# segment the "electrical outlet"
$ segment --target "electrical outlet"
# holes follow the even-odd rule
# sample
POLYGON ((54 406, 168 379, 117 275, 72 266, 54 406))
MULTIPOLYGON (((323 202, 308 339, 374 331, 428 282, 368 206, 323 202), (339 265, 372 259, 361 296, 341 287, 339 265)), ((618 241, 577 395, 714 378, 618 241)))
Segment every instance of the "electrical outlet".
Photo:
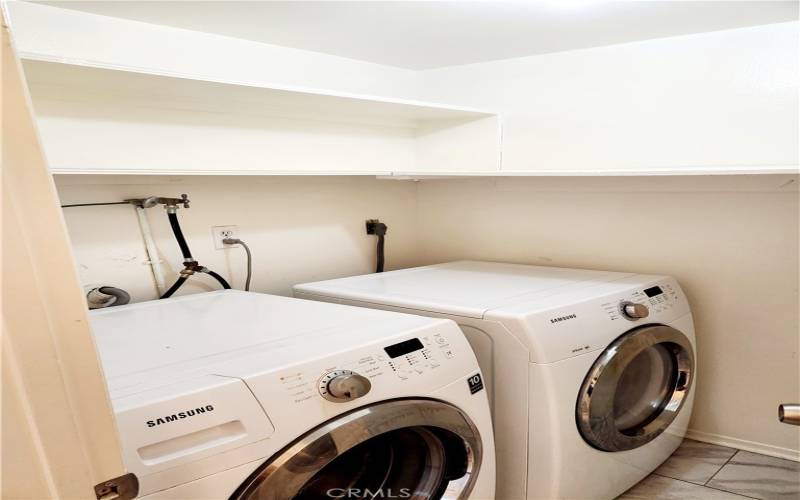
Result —
POLYGON ((226 245, 222 240, 229 238, 238 238, 238 226, 232 225, 227 226, 212 226, 211 229, 215 247, 217 249, 231 248, 231 245, 226 245))

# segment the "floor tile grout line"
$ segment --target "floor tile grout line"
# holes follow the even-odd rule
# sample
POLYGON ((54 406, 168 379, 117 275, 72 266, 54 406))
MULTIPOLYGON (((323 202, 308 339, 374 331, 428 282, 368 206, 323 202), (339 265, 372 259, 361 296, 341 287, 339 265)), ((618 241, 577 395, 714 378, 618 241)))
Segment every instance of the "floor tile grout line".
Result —
POLYGON ((712 486, 708 486, 704 484, 699 484, 688 481, 682 479, 674 478, 660 474, 653 473, 651 474, 656 475, 688 484, 702 488, 705 488, 726 493, 744 498, 748 498, 756 500, 761 500, 757 497, 753 497, 716 488, 712 486))
MULTIPOLYGON (((706 481, 699 483, 667 475, 663 473, 658 473, 657 470, 652 473, 660 476, 679 480, 700 486, 706 486, 722 469, 724 467, 729 464, 732 459, 742 450, 733 447, 717 445, 710 443, 698 442, 705 445, 732 450, 733 452, 706 481)), ((669 461, 674 456, 674 452, 665 462, 669 461)), ((711 463, 701 458, 700 460, 706 463, 711 463)))
POLYGON ((721 472, 724 467, 728 465, 735 456, 742 450, 737 449, 733 448, 736 450, 728 459, 703 485, 706 486, 711 481, 721 472))
MULTIPOLYGON (((722 486, 710 485, 709 483, 714 480, 727 465, 737 465, 731 462, 741 453, 750 453, 768 458, 776 458, 781 459, 781 457, 773 457, 769 455, 747 451, 732 447, 724 447, 708 443, 709 445, 721 447, 733 452, 730 455, 711 477, 703 483, 694 482, 690 480, 671 476, 659 471, 660 466, 640 482, 644 482, 648 477, 660 477, 667 480, 677 481, 684 484, 697 487, 728 494, 732 497, 755 500, 761 500, 761 497, 751 496, 740 491, 731 491, 722 486)), ((707 465, 713 465, 713 463, 706 462, 707 465)), ((674 458, 674 453, 668 459, 674 458)), ((759 494, 757 491, 751 494, 759 494)), ((653 497, 657 499, 662 497, 653 497)))

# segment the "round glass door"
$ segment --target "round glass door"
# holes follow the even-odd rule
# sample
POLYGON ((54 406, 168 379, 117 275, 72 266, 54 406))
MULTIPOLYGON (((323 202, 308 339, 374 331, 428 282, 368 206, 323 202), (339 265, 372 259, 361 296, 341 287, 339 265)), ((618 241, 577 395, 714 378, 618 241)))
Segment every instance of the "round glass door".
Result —
POLYGON ((456 407, 434 400, 397 400, 366 407, 338 417, 302 437, 256 470, 230 498, 234 500, 289 500, 400 498, 419 500, 450 499, 466 499, 472 489, 480 467, 482 453, 480 435, 471 420, 456 407))
POLYGON ((591 445, 603 451, 622 451, 637 448, 654 439, 664 431, 678 414, 690 389, 693 377, 694 357, 690 342, 681 332, 665 325, 648 325, 631 331, 618 338, 603 351, 588 373, 581 387, 576 408, 576 418, 579 431, 584 439, 591 445))

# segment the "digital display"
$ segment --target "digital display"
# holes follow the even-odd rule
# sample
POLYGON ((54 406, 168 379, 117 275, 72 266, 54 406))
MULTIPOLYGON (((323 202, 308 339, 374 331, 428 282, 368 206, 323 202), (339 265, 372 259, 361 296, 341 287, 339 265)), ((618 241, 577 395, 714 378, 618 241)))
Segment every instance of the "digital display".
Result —
POLYGON ((400 343, 385 347, 384 349, 390 358, 396 358, 418 350, 422 349, 423 345, 418 338, 414 338, 400 343))
POLYGON ((663 293, 662 289, 658 286, 655 286, 644 290, 644 293, 649 297, 653 297, 659 295, 663 293))

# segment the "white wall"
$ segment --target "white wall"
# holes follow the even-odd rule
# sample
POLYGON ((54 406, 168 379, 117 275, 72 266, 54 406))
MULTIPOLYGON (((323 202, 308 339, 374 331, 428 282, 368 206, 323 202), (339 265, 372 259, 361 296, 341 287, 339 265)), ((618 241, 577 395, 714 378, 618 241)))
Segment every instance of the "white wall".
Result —
POLYGON ((695 437, 800 460, 800 431, 777 421, 777 403, 800 400, 800 325, 798 321, 798 178, 785 176, 741 177, 623 178, 521 178, 425 181, 419 185, 419 250, 425 264, 465 258, 672 275, 683 285, 693 309, 697 331, 699 380, 692 425, 695 437))
MULTIPOLYGON (((62 203, 117 201, 132 197, 189 195, 192 208, 179 210, 178 216, 194 257, 202 264, 226 277, 236 289, 244 287, 246 255, 240 247, 215 250, 210 227, 217 225, 238 225, 240 238, 249 244, 254 255, 252 291, 290 295, 292 284, 374 271, 376 238, 365 234, 365 219, 379 218, 389 226, 387 237, 387 269, 415 266, 417 245, 416 188, 414 183, 365 177, 199 177, 175 178, 121 176, 57 176, 57 185, 62 203)), ((133 207, 121 206, 65 208, 64 213, 83 284, 109 284, 129 290, 134 301, 155 299, 156 295, 133 207)), ((169 274, 170 284, 182 266, 182 259, 163 208, 157 207, 146 211, 169 274)), ((189 280, 178 294, 195 293, 219 288, 211 278, 204 275, 189 280)))
POLYGON ((504 170, 650 170, 689 167, 716 167, 798 165, 798 63, 800 52, 797 42, 800 24, 794 22, 645 41, 420 72, 422 98, 497 110, 503 114, 503 166, 504 170))
POLYGON ((26 2, 11 0, 9 4, 11 25, 21 57, 66 62, 73 62, 111 68, 255 85, 314 88, 347 93, 373 94, 390 97, 408 97, 416 92, 416 72, 412 71, 308 51, 259 43, 235 38, 93 14, 26 2))

